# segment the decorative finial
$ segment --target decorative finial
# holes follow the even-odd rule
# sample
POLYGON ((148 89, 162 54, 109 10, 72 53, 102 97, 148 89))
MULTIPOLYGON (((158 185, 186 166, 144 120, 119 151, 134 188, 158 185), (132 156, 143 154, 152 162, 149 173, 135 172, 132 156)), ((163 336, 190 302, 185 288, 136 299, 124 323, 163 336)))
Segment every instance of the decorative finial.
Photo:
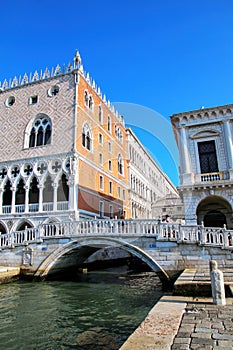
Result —
POLYGON ((82 60, 81 61, 81 57, 78 50, 77 50, 75 55, 74 58, 74 68, 79 68, 81 64, 82 60))

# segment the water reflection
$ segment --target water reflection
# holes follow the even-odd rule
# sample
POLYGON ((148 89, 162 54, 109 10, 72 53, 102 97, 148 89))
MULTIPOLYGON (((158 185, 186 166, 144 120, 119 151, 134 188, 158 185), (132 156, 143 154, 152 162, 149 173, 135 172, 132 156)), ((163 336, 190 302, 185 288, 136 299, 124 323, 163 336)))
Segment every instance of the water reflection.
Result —
POLYGON ((86 274, 72 281, 25 282, 21 281, 0 285, 0 345, 8 350, 32 350, 78 349, 87 350, 110 350, 118 349, 144 318, 150 309, 162 294, 161 284, 155 273, 149 272, 136 273, 132 274, 125 268, 111 268, 86 274))

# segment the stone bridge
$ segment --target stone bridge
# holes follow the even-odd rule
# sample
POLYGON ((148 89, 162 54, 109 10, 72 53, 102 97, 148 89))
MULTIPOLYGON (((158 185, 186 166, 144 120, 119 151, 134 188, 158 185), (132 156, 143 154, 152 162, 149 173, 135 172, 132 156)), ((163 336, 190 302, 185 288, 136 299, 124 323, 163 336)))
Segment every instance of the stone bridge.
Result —
POLYGON ((217 260, 220 267, 233 266, 233 248, 232 244, 233 232, 224 228, 214 228, 199 226, 191 226, 168 223, 162 223, 156 220, 94 220, 90 221, 74 221, 51 224, 42 224, 37 227, 0 235, 0 266, 15 266, 20 267, 23 274, 42 279, 48 276, 68 272, 77 272, 78 268, 95 252, 103 248, 121 249, 142 260, 163 279, 168 279, 174 274, 185 269, 195 267, 208 268, 210 259, 217 260))

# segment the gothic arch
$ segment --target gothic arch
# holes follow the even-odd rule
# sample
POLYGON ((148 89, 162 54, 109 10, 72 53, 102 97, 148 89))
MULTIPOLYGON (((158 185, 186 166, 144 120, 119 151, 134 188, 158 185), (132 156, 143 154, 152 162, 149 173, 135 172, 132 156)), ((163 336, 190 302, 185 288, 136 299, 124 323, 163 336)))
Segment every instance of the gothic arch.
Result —
POLYGON ((12 189, 11 191, 12 183, 11 181, 8 177, 4 180, 3 185, 3 194, 2 203, 3 207, 5 205, 11 205, 12 203, 12 189))
POLYGON ((29 219, 25 219, 23 218, 21 219, 14 224, 11 230, 11 232, 20 231, 25 230, 27 228, 25 227, 30 228, 36 227, 35 226, 31 220, 29 219))
POLYGON ((61 222, 61 218, 57 217, 48 217, 50 218, 46 218, 46 220, 42 223, 45 224, 49 224, 60 223, 61 222))
POLYGON ((68 177, 67 178, 66 174, 63 173, 60 178, 58 182, 57 193, 57 201, 69 201, 69 194, 68 177))
POLYGON ((39 203, 39 187, 38 189, 39 182, 38 178, 36 176, 32 176, 29 183, 29 204, 32 204, 39 203))
POLYGON ((0 234, 5 234, 9 232, 8 229, 7 225, 2 221, 0 221, 0 234))
POLYGON ((53 184, 53 180, 51 175, 47 174, 44 179, 43 186, 43 202, 46 203, 52 203, 53 201, 53 191, 54 193, 53 184))
POLYGON ((85 122, 82 127, 82 146, 88 150, 91 151, 93 150, 93 136, 91 128, 88 122, 85 122))
POLYGON ((28 148, 33 147, 46 145, 51 143, 52 129, 52 123, 51 119, 48 115, 43 113, 38 113, 35 117, 31 119, 26 127, 25 131, 24 144, 24 148, 28 148), (38 139, 35 138, 34 142, 34 146, 31 145, 33 136, 33 133, 38 134, 38 139), (38 126, 34 125, 38 119, 39 122, 40 120, 40 126, 38 123, 38 126), (46 119, 47 123, 45 124, 44 122, 46 119), (34 132, 33 130, 34 127, 34 132))
POLYGON ((25 194, 26 196, 25 187, 25 180, 21 177, 20 176, 17 180, 16 185, 15 199, 15 203, 16 205, 25 204, 25 194))

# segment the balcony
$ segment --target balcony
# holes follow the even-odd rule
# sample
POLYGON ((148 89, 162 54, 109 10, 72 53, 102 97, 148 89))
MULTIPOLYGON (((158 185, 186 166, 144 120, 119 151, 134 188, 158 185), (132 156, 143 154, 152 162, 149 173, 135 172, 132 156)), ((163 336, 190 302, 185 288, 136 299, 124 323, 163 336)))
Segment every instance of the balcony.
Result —
MULTIPOLYGON (((45 212, 53 212, 54 204, 53 202, 44 202, 42 206, 42 213, 45 212)), ((65 211, 69 209, 69 202, 67 201, 63 201, 61 202, 57 202, 57 211, 65 211)), ((38 203, 28 204, 28 211, 30 213, 38 213, 40 212, 38 203)), ((24 213, 28 212, 25 210, 26 209, 25 204, 21 204, 19 205, 15 205, 15 213, 24 213)), ((2 208, 2 214, 13 214, 11 205, 3 205, 2 208)), ((1 211, 1 206, 0 209, 1 211)))
POLYGON ((219 181, 228 180, 229 179, 229 175, 228 172, 211 172, 213 173, 209 173, 197 174, 195 177, 196 183, 200 183, 215 182, 219 181))

